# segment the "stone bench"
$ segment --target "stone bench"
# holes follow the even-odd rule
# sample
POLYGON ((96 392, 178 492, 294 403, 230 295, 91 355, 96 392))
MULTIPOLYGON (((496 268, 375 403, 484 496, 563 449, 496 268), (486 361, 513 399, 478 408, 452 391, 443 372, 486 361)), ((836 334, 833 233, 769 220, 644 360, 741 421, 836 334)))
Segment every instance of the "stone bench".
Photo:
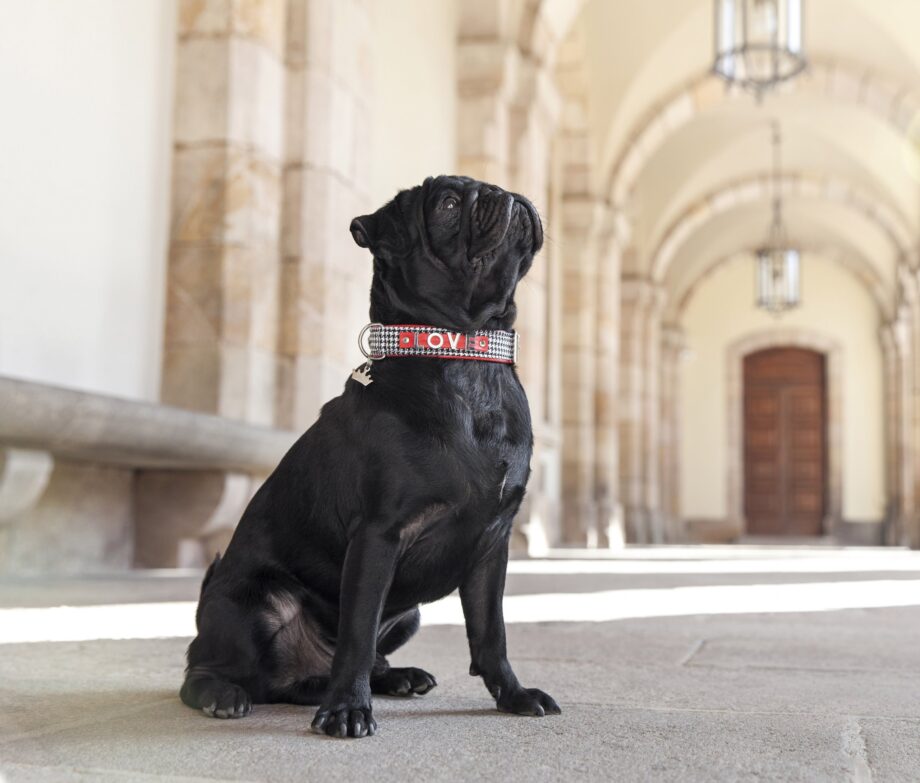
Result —
POLYGON ((300 434, 160 405, 61 388, 39 383, 0 377, 0 574, 109 571, 140 567, 201 566, 225 544, 249 498, 300 434))

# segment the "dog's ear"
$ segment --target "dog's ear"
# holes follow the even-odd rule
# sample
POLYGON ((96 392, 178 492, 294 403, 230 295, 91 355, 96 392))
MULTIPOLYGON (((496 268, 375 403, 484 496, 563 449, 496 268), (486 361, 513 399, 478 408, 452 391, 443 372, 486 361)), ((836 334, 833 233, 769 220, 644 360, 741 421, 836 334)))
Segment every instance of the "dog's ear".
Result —
POLYGON ((355 242, 359 247, 372 249, 372 245, 377 235, 376 225, 377 221, 376 213, 354 218, 351 222, 349 229, 355 242))
POLYGON ((407 225, 398 201, 408 192, 404 190, 394 199, 372 214, 356 217, 351 221, 350 230, 354 240, 358 246, 369 249, 375 258, 389 259, 407 252, 410 242, 407 225))

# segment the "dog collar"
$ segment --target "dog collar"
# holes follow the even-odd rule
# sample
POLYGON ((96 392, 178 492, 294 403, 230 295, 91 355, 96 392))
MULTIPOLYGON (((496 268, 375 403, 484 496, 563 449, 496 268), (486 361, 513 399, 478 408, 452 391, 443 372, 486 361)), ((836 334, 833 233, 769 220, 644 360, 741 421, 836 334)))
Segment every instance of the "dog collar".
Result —
POLYGON ((432 326, 418 325, 369 323, 361 330, 358 341, 361 352, 369 361, 377 361, 387 358, 404 356, 496 362, 513 365, 517 363, 519 335, 513 331, 491 330, 477 330, 470 332, 458 332, 432 326), (367 348, 364 343, 367 334, 367 348))

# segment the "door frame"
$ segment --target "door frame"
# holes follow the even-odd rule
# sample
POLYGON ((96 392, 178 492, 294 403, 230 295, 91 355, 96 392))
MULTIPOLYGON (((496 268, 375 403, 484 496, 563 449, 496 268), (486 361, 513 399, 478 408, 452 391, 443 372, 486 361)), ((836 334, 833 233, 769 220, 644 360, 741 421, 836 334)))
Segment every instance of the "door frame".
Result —
POLYGON ((827 487, 826 510, 823 528, 825 537, 837 533, 842 511, 842 418, 843 396, 842 371, 843 349, 837 341, 818 331, 797 327, 764 330, 746 335, 728 346, 726 357, 726 405, 728 442, 727 447, 727 507, 729 520, 740 536, 747 530, 747 521, 744 514, 744 464, 743 460, 744 418, 743 362, 746 355, 770 348, 805 348, 824 354, 826 379, 826 409, 827 487))

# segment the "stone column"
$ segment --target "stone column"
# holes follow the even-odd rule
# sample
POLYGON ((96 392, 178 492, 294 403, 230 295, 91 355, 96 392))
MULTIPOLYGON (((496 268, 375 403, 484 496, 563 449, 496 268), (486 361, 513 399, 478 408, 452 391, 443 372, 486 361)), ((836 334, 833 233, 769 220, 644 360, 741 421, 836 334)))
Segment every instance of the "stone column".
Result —
POLYGON ((664 293, 660 286, 650 283, 648 298, 644 319, 642 370, 643 374, 642 387, 642 454, 644 478, 644 502, 646 517, 646 541, 657 544, 664 543, 664 524, 662 516, 660 479, 661 401, 660 389, 662 377, 662 313, 664 302, 664 293))
POLYGON ((686 345, 683 330, 678 326, 671 324, 664 327, 662 335, 661 358, 661 397, 660 414, 661 418, 660 457, 660 507, 662 511, 664 537, 669 544, 684 541, 680 508, 680 382, 681 364, 686 345))
POLYGON ((370 164, 366 157, 371 145, 371 26, 367 4, 334 0, 288 0, 288 27, 286 41, 286 104, 284 138, 281 309, 279 342, 278 425, 301 430, 310 425, 325 402, 340 393, 350 371, 360 360, 356 345, 357 334, 368 319, 368 299, 373 263, 367 251, 355 245, 348 230, 351 219, 373 209, 367 187, 370 164))
MULTIPOLYGON (((558 497, 552 485, 552 477, 558 473, 559 453, 557 423, 552 420, 550 406, 549 344, 556 332, 550 329, 551 289, 555 268, 562 260, 548 241, 517 289, 516 300, 518 312, 515 328, 520 335, 519 376, 528 394, 534 430, 535 450, 528 498, 518 517, 518 527, 526 541, 527 550, 536 555, 558 541, 558 497)), ((510 187, 531 199, 540 213, 546 235, 553 237, 550 182, 553 169, 552 143, 560 111, 559 96, 544 61, 536 56, 518 59, 517 82, 509 97, 509 135, 508 175, 510 187)))
POLYGON ((898 496, 899 503, 897 516, 902 528, 901 536, 910 539, 916 511, 915 495, 916 483, 914 460, 914 430, 915 386, 912 345, 913 339, 912 306, 903 308, 892 325, 893 339, 896 353, 899 412, 897 419, 897 449, 898 457, 897 474, 898 496))
POLYGON ((917 451, 920 446, 920 268, 911 268, 905 264, 902 276, 904 300, 902 311, 899 315, 900 325, 896 332, 896 340, 901 357, 902 389, 909 388, 910 392, 904 396, 900 421, 905 430, 902 440, 900 473, 910 500, 902 504, 900 543, 920 549, 920 462, 917 451))
POLYGON ((597 516, 595 478, 596 447, 595 432, 595 399, 596 375, 598 231, 604 221, 604 205, 592 197, 569 197, 563 201, 563 240, 564 250, 563 273, 562 366, 563 428, 562 453, 563 527, 564 540, 570 543, 597 545, 597 516))
POLYGON ((880 339, 883 357, 884 391, 886 505, 886 518, 888 525, 885 543, 895 545, 899 543, 903 528, 900 493, 901 487, 899 472, 899 423, 901 419, 901 408, 898 355, 894 323, 888 321, 880 329, 880 339))
MULTIPOLYGON (((629 542, 649 543, 646 473, 647 463, 645 456, 646 435, 644 424, 646 414, 646 358, 648 314, 653 297, 653 286, 648 280, 631 276, 624 276, 621 282, 619 404, 619 444, 620 494, 623 505, 625 528, 629 542)), ((635 253, 634 248, 629 248, 625 254, 635 253)))
POLYGON ((285 0, 230 3, 219 0, 181 0, 179 8, 174 135, 171 240, 168 266, 162 402, 268 425, 274 421, 279 270, 279 244, 284 66, 285 0))
POLYGON ((597 512, 597 545, 613 548, 621 548, 626 539, 623 523, 623 511, 620 499, 618 426, 619 418, 618 412, 620 333, 620 277, 622 245, 628 238, 628 229, 621 215, 607 211, 603 228, 599 238, 596 292, 597 300, 595 348, 595 448, 594 493, 597 512))
MULTIPOLYGON (((164 403, 265 425, 275 423, 279 307, 286 10, 286 0, 231 2, 224 0, 180 0, 176 68, 171 234, 167 276, 166 319, 161 397, 164 403)), ((226 540, 254 488, 248 476, 234 476, 217 471, 140 470, 133 476, 135 563, 144 566, 202 565, 226 540)))

